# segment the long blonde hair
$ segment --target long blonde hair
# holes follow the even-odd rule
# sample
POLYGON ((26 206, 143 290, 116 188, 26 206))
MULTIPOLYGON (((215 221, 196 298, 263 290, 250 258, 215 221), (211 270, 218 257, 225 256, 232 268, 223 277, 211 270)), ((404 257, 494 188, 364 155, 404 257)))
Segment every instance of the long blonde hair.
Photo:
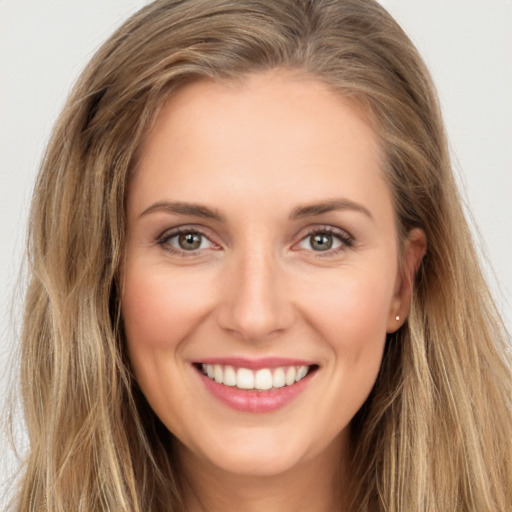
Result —
POLYGON ((387 178, 393 194, 402 241, 412 227, 421 227, 427 235, 428 252, 416 277, 410 316, 399 332, 389 336, 378 380, 369 398, 353 420, 353 511, 370 512, 426 511, 430 512, 510 510, 512 499, 512 402, 511 363, 506 333, 484 282, 453 178, 439 106, 429 74, 410 40, 381 6, 372 0, 158 0, 135 14, 100 49, 80 77, 56 125, 39 174, 31 211, 29 246, 31 281, 27 292, 22 343, 22 383, 24 408, 30 446, 20 487, 16 510, 67 512, 115 511, 148 512, 185 510, 180 495, 180 475, 173 453, 173 438, 150 409, 133 378, 125 350, 119 302, 119 271, 123 259, 125 228, 125 189, 137 159, 137 148, 160 107, 175 88, 198 79, 237 80, 246 74, 274 68, 294 69, 327 83, 334 91, 363 105, 372 117, 385 157, 387 178))

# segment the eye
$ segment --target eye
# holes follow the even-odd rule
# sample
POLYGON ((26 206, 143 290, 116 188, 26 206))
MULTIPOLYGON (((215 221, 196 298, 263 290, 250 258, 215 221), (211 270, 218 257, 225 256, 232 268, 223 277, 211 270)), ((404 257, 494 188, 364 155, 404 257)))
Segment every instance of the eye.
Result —
POLYGON ((157 240, 158 244, 162 246, 167 250, 179 253, 188 252, 192 252, 205 249, 216 248, 217 246, 212 242, 202 233, 193 229, 176 229, 165 233, 157 240))
POLYGON ((306 238, 301 245, 305 249, 304 244, 315 251, 326 251, 332 249, 333 247, 336 248, 341 244, 333 235, 329 234, 321 233, 311 235, 306 238))
POLYGON ((300 249, 317 252, 322 252, 337 253, 338 251, 353 245, 353 239, 345 232, 330 227, 326 227, 311 232, 300 241, 298 245, 300 249))
POLYGON ((169 240, 169 242, 174 239, 176 239, 177 244, 181 249, 186 250, 195 250, 200 249, 203 244, 204 246, 204 239, 203 235, 196 233, 182 233, 177 235, 169 240))

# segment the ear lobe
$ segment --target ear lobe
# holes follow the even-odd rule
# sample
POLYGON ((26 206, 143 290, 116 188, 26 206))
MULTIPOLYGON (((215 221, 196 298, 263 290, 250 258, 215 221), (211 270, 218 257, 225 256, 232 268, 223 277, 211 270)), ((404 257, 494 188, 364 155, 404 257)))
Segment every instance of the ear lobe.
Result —
POLYGON ((399 273, 396 292, 392 301, 388 317, 387 332, 392 333, 399 329, 404 322, 409 312, 413 284, 416 273, 420 266, 427 249, 427 243, 426 236, 423 230, 419 228, 414 228, 409 233, 405 245, 403 267, 399 273))

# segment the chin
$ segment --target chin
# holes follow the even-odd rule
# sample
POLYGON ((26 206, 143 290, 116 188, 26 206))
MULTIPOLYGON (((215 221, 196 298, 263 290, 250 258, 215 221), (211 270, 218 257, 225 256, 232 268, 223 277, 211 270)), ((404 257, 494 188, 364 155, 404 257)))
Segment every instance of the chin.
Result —
POLYGON ((241 476, 264 477, 271 477, 286 473, 299 466, 303 457, 297 454, 287 453, 282 449, 275 448, 271 450, 263 449, 259 449, 255 446, 253 450, 224 450, 223 453, 210 459, 213 465, 225 472, 241 476))
POLYGON ((329 452, 335 453, 336 439, 341 439, 341 436, 330 441, 326 437, 319 439, 312 437, 297 435, 290 435, 290 426, 288 425, 286 432, 256 428, 221 436, 215 441, 213 437, 205 435, 204 439, 209 441, 201 446, 191 447, 193 457, 200 465, 207 461, 212 468, 234 475, 258 477, 270 477, 280 475, 297 470, 303 465, 329 452))

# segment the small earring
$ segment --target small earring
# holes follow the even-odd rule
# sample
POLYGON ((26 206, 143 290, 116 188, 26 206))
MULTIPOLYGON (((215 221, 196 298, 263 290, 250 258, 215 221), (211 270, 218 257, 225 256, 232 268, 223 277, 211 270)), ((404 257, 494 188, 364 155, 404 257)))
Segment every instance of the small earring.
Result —
POLYGON ((395 317, 396 321, 399 321, 400 320, 400 316, 398 315, 395 317))

